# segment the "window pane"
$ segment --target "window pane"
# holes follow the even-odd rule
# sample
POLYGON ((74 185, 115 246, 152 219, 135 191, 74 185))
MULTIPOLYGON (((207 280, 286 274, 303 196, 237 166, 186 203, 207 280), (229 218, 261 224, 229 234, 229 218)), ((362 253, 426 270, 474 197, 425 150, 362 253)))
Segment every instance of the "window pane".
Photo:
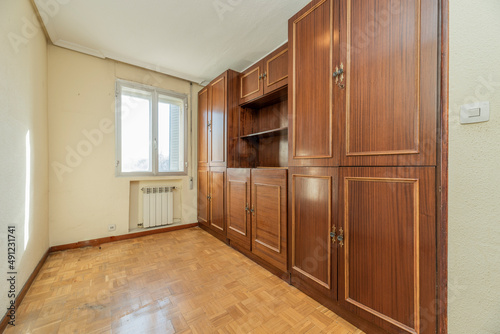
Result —
POLYGON ((184 126, 183 117, 183 102, 182 100, 160 95, 159 97, 158 114, 158 129, 159 145, 158 149, 159 159, 159 172, 176 172, 183 171, 184 157, 183 137, 184 135, 183 130, 184 126))
POLYGON ((150 118, 151 112, 152 97, 151 93, 124 87, 122 88, 121 103, 121 162, 122 172, 152 172, 151 153, 151 144, 150 140, 151 136, 150 118))

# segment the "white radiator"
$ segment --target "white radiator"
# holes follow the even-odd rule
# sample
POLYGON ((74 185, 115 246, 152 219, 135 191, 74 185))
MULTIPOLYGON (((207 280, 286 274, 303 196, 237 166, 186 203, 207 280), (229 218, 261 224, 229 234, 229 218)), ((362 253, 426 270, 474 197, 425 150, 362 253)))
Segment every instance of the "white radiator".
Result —
POLYGON ((173 191, 176 187, 145 187, 141 189, 143 192, 143 227, 145 228, 166 225, 173 224, 174 221, 173 216, 173 191))

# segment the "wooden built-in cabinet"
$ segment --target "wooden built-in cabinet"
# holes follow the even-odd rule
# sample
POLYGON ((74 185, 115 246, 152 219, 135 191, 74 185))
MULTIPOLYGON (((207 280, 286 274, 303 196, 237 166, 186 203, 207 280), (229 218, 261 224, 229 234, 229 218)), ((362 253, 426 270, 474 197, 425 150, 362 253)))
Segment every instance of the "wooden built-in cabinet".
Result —
POLYGON ((369 333, 405 333, 428 334, 438 332, 437 313, 438 260, 437 251, 437 183, 442 184, 437 173, 439 139, 438 108, 439 102, 439 28, 440 3, 436 0, 393 1, 389 0, 313 0, 288 21, 289 42, 239 75, 231 70, 217 78, 199 93, 199 126, 198 219, 201 226, 207 226, 234 247, 369 333))
POLYGON ((354 315, 374 325, 369 331, 383 330, 392 333, 436 333, 436 313, 437 244, 436 239, 436 168, 439 70, 438 43, 439 4, 437 0, 377 1, 353 0, 314 0, 289 20, 290 73, 288 98, 289 110, 288 153, 289 177, 289 266, 292 284, 337 311, 354 315))
POLYGON ((288 44, 286 43, 260 61, 250 67, 239 75, 239 84, 240 88, 239 97, 240 104, 244 104, 284 87, 288 84, 288 44))
POLYGON ((228 174, 227 189, 227 220, 228 229, 227 236, 231 243, 251 252, 269 264, 283 272, 287 272, 287 169, 252 169, 238 168, 226 170, 228 174))
POLYGON ((239 112, 237 89, 238 83, 238 72, 228 70, 216 78, 198 93, 198 220, 204 227, 222 240, 226 240, 227 231, 225 214, 226 202, 225 192, 226 188, 226 167, 233 167, 236 163, 236 152, 239 112))

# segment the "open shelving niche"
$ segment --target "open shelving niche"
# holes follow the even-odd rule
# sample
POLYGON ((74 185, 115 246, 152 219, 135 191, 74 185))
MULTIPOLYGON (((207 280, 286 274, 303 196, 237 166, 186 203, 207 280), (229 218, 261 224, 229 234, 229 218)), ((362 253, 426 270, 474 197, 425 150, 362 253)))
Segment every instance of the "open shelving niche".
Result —
POLYGON ((257 99, 241 105, 239 109, 238 126, 238 131, 237 136, 232 138, 236 141, 238 149, 239 166, 242 168, 286 168, 288 165, 288 110, 287 85, 285 87, 257 99))

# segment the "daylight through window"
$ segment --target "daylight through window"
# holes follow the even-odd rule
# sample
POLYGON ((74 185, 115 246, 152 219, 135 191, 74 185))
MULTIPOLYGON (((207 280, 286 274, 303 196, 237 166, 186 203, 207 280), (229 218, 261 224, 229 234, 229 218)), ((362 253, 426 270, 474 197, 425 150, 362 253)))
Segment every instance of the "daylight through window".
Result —
POLYGON ((157 88, 118 80, 117 85, 116 121, 117 127, 116 146, 117 150, 116 165, 117 175, 151 175, 184 174, 186 170, 185 157, 187 95, 163 90, 157 88))

